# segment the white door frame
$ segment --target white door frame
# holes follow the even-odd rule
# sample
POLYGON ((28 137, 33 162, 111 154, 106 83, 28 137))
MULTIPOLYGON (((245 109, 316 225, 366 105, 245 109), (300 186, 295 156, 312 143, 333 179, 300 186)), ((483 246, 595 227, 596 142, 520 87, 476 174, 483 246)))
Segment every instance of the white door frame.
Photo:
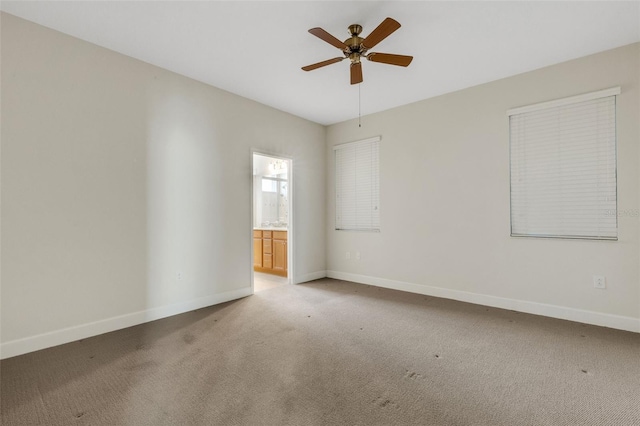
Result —
POLYGON ((293 248, 294 244, 294 222, 295 214, 293 206, 294 190, 293 161, 293 157, 285 154, 253 148, 251 150, 251 201, 250 205, 251 209, 250 222, 251 247, 250 251, 251 283, 251 293, 254 294, 254 272, 253 268, 254 262, 253 237, 254 221, 254 214, 255 208, 254 204, 255 196, 254 192, 255 190, 253 175, 254 165, 254 155, 260 155, 283 160, 287 162, 288 203, 288 210, 289 214, 287 232, 287 284, 293 284, 294 270, 294 252, 293 248))

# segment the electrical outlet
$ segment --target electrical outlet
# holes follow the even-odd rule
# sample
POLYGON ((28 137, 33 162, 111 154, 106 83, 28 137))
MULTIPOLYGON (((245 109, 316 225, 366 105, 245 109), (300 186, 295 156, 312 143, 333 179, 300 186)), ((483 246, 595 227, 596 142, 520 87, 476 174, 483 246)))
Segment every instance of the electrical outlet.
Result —
POLYGON ((361 260, 361 255, 359 251, 356 251, 355 256, 356 256, 356 260, 359 260, 357 261, 361 260))
POLYGON ((607 288, 606 287, 606 278, 603 276, 593 276, 593 284, 594 288, 603 289, 607 288))
POLYGON ((346 252, 346 258, 348 261, 351 257, 350 252, 346 252))

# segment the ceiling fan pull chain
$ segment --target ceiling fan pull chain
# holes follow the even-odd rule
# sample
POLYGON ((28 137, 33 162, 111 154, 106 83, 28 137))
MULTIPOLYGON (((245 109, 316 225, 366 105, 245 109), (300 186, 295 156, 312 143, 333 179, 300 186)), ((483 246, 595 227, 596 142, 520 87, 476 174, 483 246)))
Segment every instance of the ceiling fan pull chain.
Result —
POLYGON ((361 84, 358 84, 358 88, 359 108, 359 118, 358 116, 359 121, 358 123, 359 125, 359 129, 361 126, 361 88, 361 84))

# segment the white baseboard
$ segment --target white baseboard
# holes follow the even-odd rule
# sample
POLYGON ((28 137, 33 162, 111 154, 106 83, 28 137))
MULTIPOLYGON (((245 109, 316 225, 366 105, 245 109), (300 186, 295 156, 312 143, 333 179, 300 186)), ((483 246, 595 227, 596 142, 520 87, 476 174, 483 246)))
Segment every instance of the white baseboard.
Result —
POLYGON ((241 289, 204 297, 188 301, 145 310, 106 319, 67 328, 29 337, 6 342, 0 345, 0 359, 3 359, 51 347, 125 328, 171 316, 245 297, 252 294, 251 287, 241 289))
POLYGON ((323 270, 322 271, 318 271, 310 273, 304 274, 295 278, 294 283, 294 284, 298 284, 323 278, 327 277, 327 271, 323 270))
POLYGON ((500 297, 480 294, 456 290, 417 284, 374 277, 328 270, 327 277, 403 291, 488 306, 572 321, 640 333, 640 318, 621 316, 540 303, 500 297))
MULTIPOLYGON (((327 277, 392 289, 477 304, 573 321, 640 333, 640 319, 539 303, 499 297, 449 289, 336 271, 318 271, 297 277, 296 284, 327 277)), ((0 345, 0 360, 47 348, 144 323, 252 295, 251 287, 241 289, 165 306, 146 310, 24 338, 6 342, 0 345)))

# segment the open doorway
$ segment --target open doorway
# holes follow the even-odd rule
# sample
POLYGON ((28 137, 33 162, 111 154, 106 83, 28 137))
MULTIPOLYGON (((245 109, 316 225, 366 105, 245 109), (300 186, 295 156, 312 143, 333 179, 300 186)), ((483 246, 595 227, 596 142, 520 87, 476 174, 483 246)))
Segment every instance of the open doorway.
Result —
POLYGON ((252 215, 253 257, 252 282, 254 292, 262 291, 291 283, 291 226, 292 220, 291 159, 252 151, 253 176, 252 215))

